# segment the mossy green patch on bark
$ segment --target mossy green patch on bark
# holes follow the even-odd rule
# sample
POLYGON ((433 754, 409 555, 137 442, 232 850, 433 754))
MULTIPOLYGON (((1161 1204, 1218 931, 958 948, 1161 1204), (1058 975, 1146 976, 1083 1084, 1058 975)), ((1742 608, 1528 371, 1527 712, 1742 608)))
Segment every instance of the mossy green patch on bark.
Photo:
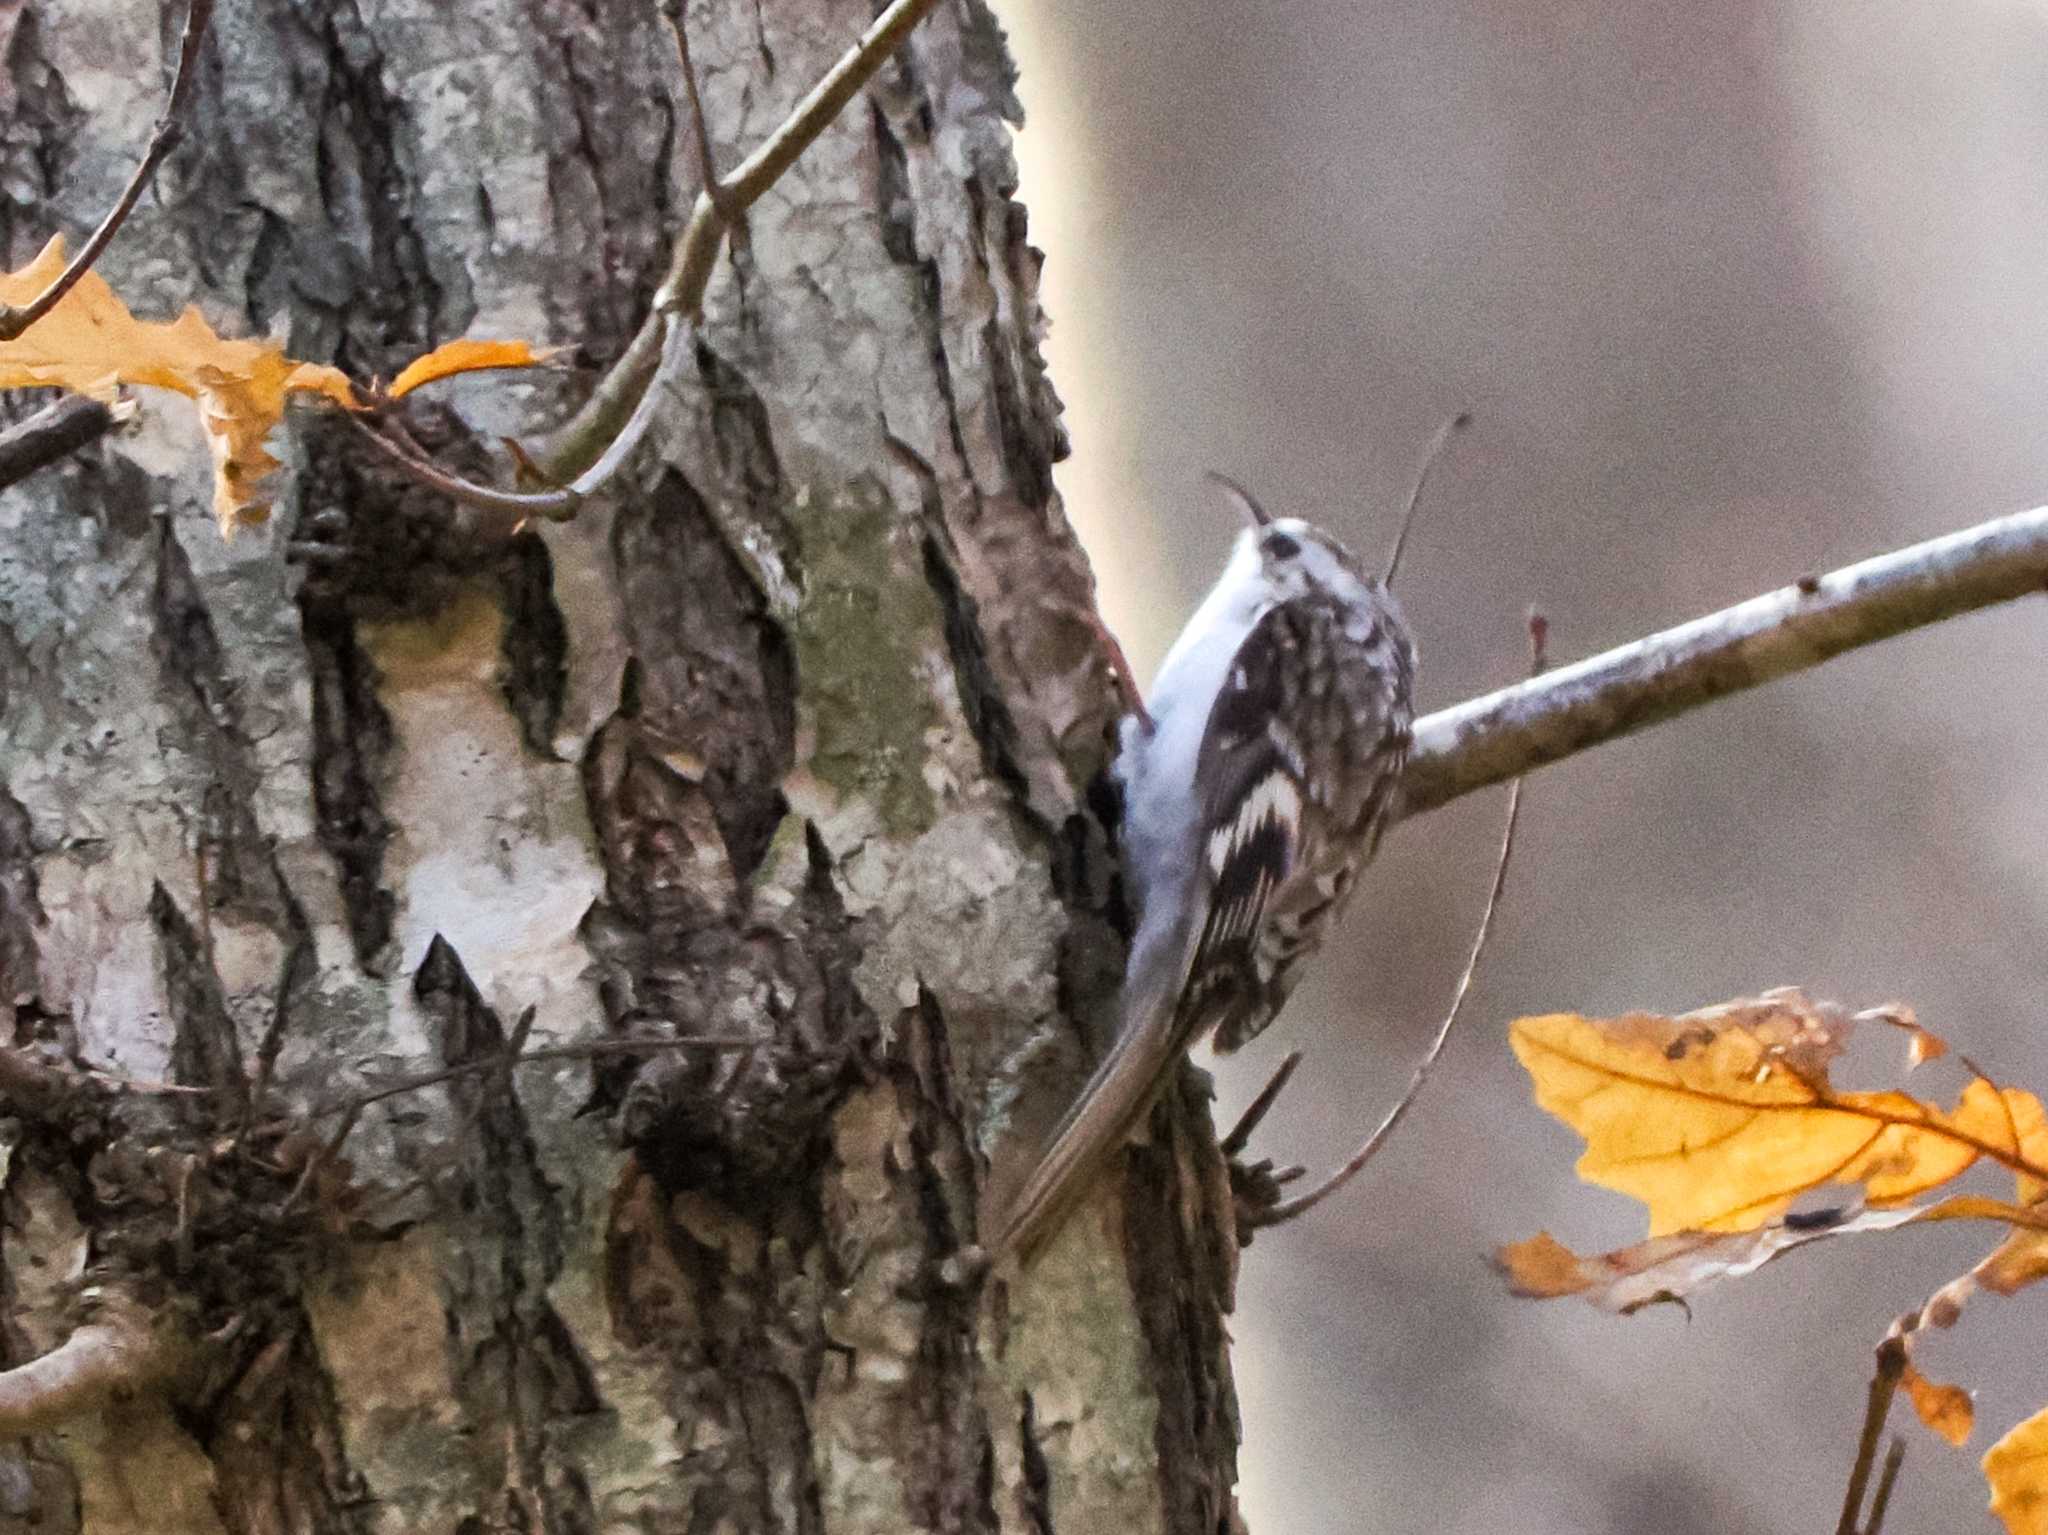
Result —
POLYGON ((836 495, 818 496, 800 490, 789 515, 801 542, 805 595, 788 628, 797 655, 802 705, 812 745, 806 766, 816 777, 846 797, 869 799, 890 836, 912 837, 932 824, 935 800, 924 774, 927 730, 939 721, 928 656, 942 642, 939 606, 911 556, 896 544, 896 512, 877 486, 863 481, 836 495))

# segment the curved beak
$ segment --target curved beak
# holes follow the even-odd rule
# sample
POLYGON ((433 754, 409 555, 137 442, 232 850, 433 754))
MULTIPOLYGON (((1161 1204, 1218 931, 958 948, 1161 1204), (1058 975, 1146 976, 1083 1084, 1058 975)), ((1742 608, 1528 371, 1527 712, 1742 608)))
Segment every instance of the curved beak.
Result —
POLYGON ((1260 527, 1270 525, 1273 519, 1242 485, 1222 473, 1212 470, 1207 472, 1207 478, 1223 490, 1234 503, 1250 525, 1260 527))

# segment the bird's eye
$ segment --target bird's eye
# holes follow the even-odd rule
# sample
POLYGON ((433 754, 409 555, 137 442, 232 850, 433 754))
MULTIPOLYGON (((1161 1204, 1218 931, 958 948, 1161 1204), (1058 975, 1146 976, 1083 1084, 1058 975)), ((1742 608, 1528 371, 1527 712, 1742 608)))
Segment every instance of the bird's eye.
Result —
POLYGON ((1275 532, 1269 535, 1263 544, 1268 557, 1281 560, 1291 559, 1300 553, 1300 546, 1297 540, 1287 534, 1275 532))

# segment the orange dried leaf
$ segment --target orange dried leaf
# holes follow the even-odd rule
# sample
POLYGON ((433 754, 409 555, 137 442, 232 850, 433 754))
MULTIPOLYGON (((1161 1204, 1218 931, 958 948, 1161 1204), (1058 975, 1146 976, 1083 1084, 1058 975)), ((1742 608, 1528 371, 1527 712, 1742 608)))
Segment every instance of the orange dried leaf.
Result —
POLYGON ((1973 1276, 1982 1287, 1999 1295, 2010 1295, 2048 1277, 2048 1235, 2038 1230, 2018 1230, 2013 1232, 1972 1270, 1973 1276))
POLYGON ((1953 1446, 1959 1447, 1966 1442, 1974 1426, 1974 1408, 1971 1394, 1962 1387, 1931 1381, 1909 1361, 1906 1365, 1900 1382, 1922 1423, 1953 1446))
POLYGON ((1498 1248, 1494 1260, 1507 1279, 1511 1293, 1527 1298, 1557 1298, 1581 1293, 1598 1282, 1587 1261, 1543 1231, 1534 1237, 1498 1248))
POLYGON ((1949 1046, 1938 1036, 1924 1029, 1916 1027, 1910 1033, 1908 1048, 1909 1068, 1916 1068, 1930 1061, 1940 1058, 1948 1053, 1949 1046))
POLYGON ((1915 1011, 1907 1004, 1895 1002, 1857 1012, 1854 1021, 1882 1023, 1908 1035, 1908 1066, 1910 1070, 1946 1055, 1950 1048, 1945 1040, 1919 1024, 1915 1011))
MULTIPOLYGON (((286 396, 294 391, 318 394, 346 407, 355 405, 352 387, 338 370, 294 363, 275 342, 222 339, 194 308, 167 323, 137 320, 103 279, 89 271, 44 318, 13 341, 0 344, 0 388, 56 387, 107 399, 119 384, 170 389, 196 401, 216 466, 215 510, 224 530, 268 517, 262 482, 278 464, 264 446, 266 437, 282 418, 286 396)), ((30 302, 64 266, 63 241, 58 236, 26 268, 0 276, 0 303, 30 302)))
POLYGON ((458 339, 444 344, 408 364, 393 381, 387 392, 395 399, 438 379, 469 372, 535 366, 555 355, 555 349, 537 350, 526 342, 458 339))
POLYGON ((2048 1535, 2048 1409, 2018 1424, 1987 1451, 1980 1463, 1991 1489, 1990 1510, 2004 1522, 2008 1535, 2048 1535))
POLYGON ((1638 1244, 1591 1256, 1579 1255, 1546 1234, 1498 1250, 1494 1258, 1516 1296, 1543 1299, 1579 1295, 1598 1308, 1625 1315, 1659 1301, 1685 1301, 1716 1282, 1747 1275, 1786 1252, 1815 1241, 1838 1235, 1892 1229, 1920 1218, 1914 1210, 1871 1211, 1849 1208, 1810 1213, 1745 1232, 1686 1231, 1652 1238, 1638 1244))
POLYGON ((1537 1103, 1579 1133, 1587 1144, 1577 1168, 1580 1178, 1631 1195, 1648 1206, 1650 1236, 1693 1230, 1750 1231, 1785 1213, 1799 1196, 1826 1183, 1861 1184, 1872 1204, 1898 1204, 1949 1181, 1987 1153, 2009 1160, 2026 1154, 2029 1127, 2044 1117, 2032 1094, 1973 1080, 1951 1112, 1898 1092, 1836 1093, 1826 1075, 1853 1021, 1843 1012, 1787 991, 1673 1018, 1639 1013, 1602 1021, 1562 1013, 1516 1020, 1510 1042, 1531 1077, 1537 1103))

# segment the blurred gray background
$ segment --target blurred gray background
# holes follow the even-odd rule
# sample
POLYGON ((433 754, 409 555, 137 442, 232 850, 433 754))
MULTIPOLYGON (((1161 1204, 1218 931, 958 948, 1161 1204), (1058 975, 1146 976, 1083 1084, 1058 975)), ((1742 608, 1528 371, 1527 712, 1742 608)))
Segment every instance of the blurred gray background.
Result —
MULTIPOLYGON (((1523 609, 1551 616, 1553 658, 1565 661, 1817 570, 2048 499, 2048 451, 2035 428, 2048 377, 2048 10, 2036 4, 1697 0, 1301 0, 1271 7, 1209 0, 999 1, 1024 69, 1026 197, 1047 264, 1051 356, 1076 450, 1060 484, 1097 560, 1110 618, 1147 674, 1221 561, 1235 527, 1200 479, 1213 466, 1378 552, 1429 432, 1460 405, 1478 420, 1441 467, 1401 577, 1431 707, 1513 680, 1524 664, 1523 609)), ((1510 1017, 1548 1010, 1684 1009, 1789 982, 1859 1005, 1900 997, 2002 1076, 2048 1089, 2042 696, 2048 612, 2031 603, 1909 637, 1550 770, 1533 780, 1508 905, 1461 1037, 1402 1133, 1345 1196, 1247 1253, 1238 1326, 1247 1510, 1257 1531, 1777 1532, 1832 1530, 1877 1337, 1988 1244, 1984 1231, 1914 1232, 1803 1252, 1698 1304, 1617 1321, 1575 1302, 1515 1302, 1483 1261, 1492 1245, 1548 1227, 1584 1250, 1641 1234, 1635 1205, 1574 1182, 1575 1139, 1537 1114, 1503 1039, 1510 1017)), ((1267 1039, 1219 1073, 1228 1116, 1289 1044, 1310 1056, 1261 1149, 1322 1165, 1340 1157, 1395 1097, 1451 988, 1481 902, 1502 807, 1497 792, 1406 826, 1389 841, 1332 955, 1267 1039)), ((1981 1303, 1920 1355, 1929 1372, 1979 1387, 1979 1433, 1954 1452, 1899 1414, 1912 1446, 1890 1530, 1991 1530, 1976 1455, 2048 1394, 2040 1296, 1981 1303)))

